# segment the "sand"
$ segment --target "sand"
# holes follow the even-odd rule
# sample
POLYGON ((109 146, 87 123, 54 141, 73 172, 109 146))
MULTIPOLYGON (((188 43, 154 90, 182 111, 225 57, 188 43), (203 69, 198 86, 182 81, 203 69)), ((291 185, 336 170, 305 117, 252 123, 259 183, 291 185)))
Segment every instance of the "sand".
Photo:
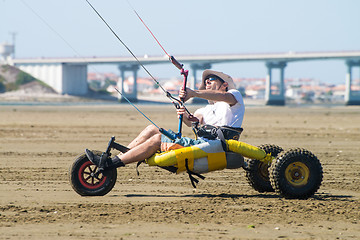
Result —
MULTIPOLYGON (((303 147, 313 152, 321 161, 324 171, 323 184, 314 196, 306 200, 290 200, 282 198, 274 193, 258 193, 247 184, 244 169, 224 170, 205 174, 206 179, 200 182, 197 189, 193 189, 186 174, 175 175, 156 167, 151 167, 144 164, 139 167, 140 177, 136 175, 135 164, 118 170, 118 179, 112 191, 103 197, 82 197, 73 191, 68 179, 68 169, 76 157, 87 148, 104 151, 111 136, 116 136, 118 143, 127 144, 149 123, 129 105, 117 105, 49 106, 0 106, 0 239, 274 239, 278 238, 297 239, 360 239, 360 107, 305 107, 301 108, 279 107, 249 107, 246 112, 241 140, 252 145, 276 144, 284 148, 303 147)), ((177 119, 173 106, 139 106, 152 120, 162 127, 177 130, 177 119)), ((192 136, 191 130, 184 128, 185 135, 192 136)))

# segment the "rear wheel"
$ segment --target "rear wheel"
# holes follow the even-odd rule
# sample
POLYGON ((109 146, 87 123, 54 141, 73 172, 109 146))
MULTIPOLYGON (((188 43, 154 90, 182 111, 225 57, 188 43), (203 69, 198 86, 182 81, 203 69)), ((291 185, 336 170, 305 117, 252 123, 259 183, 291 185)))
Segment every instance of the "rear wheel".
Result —
MULTIPOLYGON (((69 171, 69 175, 70 181, 72 187, 79 195, 84 196, 102 196, 106 194, 111 191, 114 186, 116 182, 117 176, 117 169, 111 169, 98 173, 98 167, 88 160, 87 155, 83 154, 78 157, 70 167, 69 171)), ((101 155, 101 152, 97 151, 94 151, 94 154, 101 155)))
MULTIPOLYGON (((274 190, 271 184, 269 176, 269 172, 268 170, 271 164, 272 163, 267 163, 254 159, 250 159, 246 161, 248 165, 245 170, 246 170, 246 177, 250 186, 252 186, 256 191, 261 192, 274 192, 274 190)), ((283 151, 283 149, 277 145, 265 144, 258 147, 262 149, 268 154, 270 153, 272 157, 277 157, 278 154, 283 151)))
POLYGON ((286 198, 306 199, 312 196, 319 188, 321 184, 323 176, 323 172, 321 164, 316 156, 308 150, 297 148, 282 153, 273 163, 270 170, 270 174, 271 184, 277 193, 286 198))

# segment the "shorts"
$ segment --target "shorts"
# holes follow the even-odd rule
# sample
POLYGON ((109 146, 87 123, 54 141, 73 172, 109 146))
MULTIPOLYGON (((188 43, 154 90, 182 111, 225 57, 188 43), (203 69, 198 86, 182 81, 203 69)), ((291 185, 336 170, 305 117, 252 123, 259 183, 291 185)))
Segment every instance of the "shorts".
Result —
MULTIPOLYGON (((190 146, 195 145, 206 142, 206 140, 202 139, 197 139, 197 140, 186 137, 178 138, 174 140, 169 139, 169 138, 164 135, 162 135, 161 138, 161 152, 170 151, 168 150, 173 150, 181 148, 190 146)), ((175 134, 172 130, 168 130, 168 132, 175 134)))

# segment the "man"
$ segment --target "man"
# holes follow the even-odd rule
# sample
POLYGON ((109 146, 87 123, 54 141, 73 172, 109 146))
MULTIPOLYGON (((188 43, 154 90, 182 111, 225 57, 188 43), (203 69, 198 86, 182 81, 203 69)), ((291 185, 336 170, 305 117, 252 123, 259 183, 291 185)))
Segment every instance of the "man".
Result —
MULTIPOLYGON (((189 88, 181 89, 178 96, 186 101, 195 97, 206 99, 210 103, 206 106, 195 111, 194 116, 199 119, 200 124, 208 124, 218 126, 222 126, 241 127, 245 110, 242 95, 236 88, 232 78, 228 75, 221 72, 210 70, 205 70, 202 75, 202 81, 199 90, 193 90, 189 88)), ((151 125, 146 128, 128 145, 129 151, 109 159, 105 164, 105 168, 115 168, 146 159, 150 157, 158 151, 166 151, 198 144, 205 142, 206 140, 201 138, 196 140, 186 137, 179 138, 173 141, 161 134, 155 126, 151 125)), ((178 115, 183 114, 183 122, 190 127, 192 118, 186 112, 183 106, 176 111, 178 115)), ((99 166, 100 157, 93 154, 90 150, 86 149, 85 152, 89 160, 96 165, 99 166)))

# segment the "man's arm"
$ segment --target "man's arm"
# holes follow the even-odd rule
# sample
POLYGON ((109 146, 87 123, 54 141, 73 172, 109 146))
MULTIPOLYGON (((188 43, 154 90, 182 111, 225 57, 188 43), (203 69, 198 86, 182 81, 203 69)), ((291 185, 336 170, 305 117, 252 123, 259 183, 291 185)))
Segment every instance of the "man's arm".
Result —
MULTIPOLYGON (((177 110, 178 118, 182 113, 183 115, 183 123, 189 127, 190 127, 192 123, 193 122, 189 120, 189 114, 186 112, 185 107, 184 108, 183 106, 178 109, 177 110)), ((202 124, 203 124, 203 118, 201 114, 194 114, 193 116, 199 119, 199 123, 202 124)))
POLYGON ((232 93, 215 90, 193 90, 187 87, 185 92, 182 88, 179 93, 179 96, 181 96, 187 101, 188 99, 196 97, 201 98, 212 101, 220 101, 228 103, 231 106, 235 105, 237 102, 236 98, 231 94, 232 93))

